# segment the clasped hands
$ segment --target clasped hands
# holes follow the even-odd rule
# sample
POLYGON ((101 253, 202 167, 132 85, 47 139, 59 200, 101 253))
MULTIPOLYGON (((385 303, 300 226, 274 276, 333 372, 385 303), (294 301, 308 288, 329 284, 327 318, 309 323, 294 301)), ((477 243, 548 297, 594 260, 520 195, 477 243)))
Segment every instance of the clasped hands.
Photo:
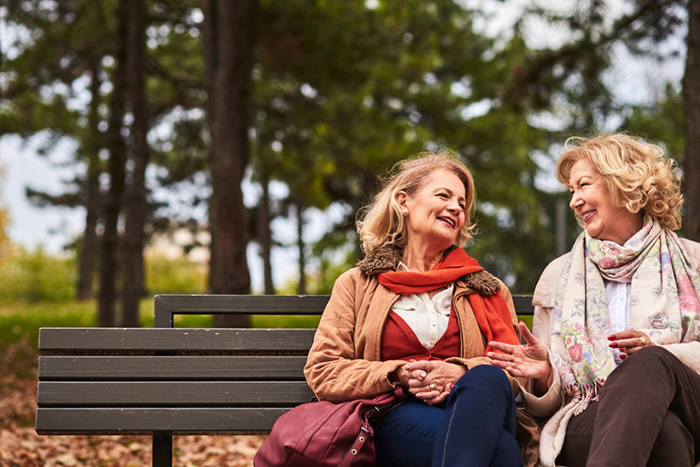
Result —
POLYGON ((462 365, 440 361, 412 361, 398 368, 395 373, 395 378, 403 388, 407 389, 409 393, 430 405, 441 405, 446 401, 454 384, 466 373, 466 368, 462 365))

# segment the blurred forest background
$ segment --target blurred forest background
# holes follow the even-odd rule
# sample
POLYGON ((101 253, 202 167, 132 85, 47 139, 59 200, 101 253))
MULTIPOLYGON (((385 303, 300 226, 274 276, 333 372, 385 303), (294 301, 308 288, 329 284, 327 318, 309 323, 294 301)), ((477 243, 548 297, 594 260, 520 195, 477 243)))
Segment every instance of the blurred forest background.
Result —
MULTIPOLYGON (((568 209, 568 193, 553 181, 552 166, 565 138, 598 130, 631 132, 663 146, 680 164, 686 192, 685 236, 700 241, 700 25, 700 0, 546 1, 480 0, 283 0, 6 0, 0 8, 4 40, 0 68, 0 136, 15 135, 38 146, 49 161, 61 141, 70 141, 73 176, 59 194, 28 187, 25 194, 35 206, 78 210, 85 215, 84 231, 59 255, 23 247, 5 234, 12 215, 0 203, 0 303, 93 300, 98 325, 140 326, 139 300, 155 293, 251 293, 248 247, 254 245, 264 270, 264 293, 328 293, 337 275, 355 263, 360 253, 354 228, 355 214, 377 187, 378 177, 400 159, 424 150, 448 149, 459 154, 473 171, 477 185, 478 235, 467 250, 491 272, 504 279, 515 293, 531 293, 545 264, 568 249, 579 229, 568 209), (273 284, 272 248, 295 249, 298 273, 284 283, 273 284), (685 78, 666 81, 653 71, 684 61, 685 78), (313 242, 305 241, 311 215, 325 219, 325 230, 313 242), (151 248, 157 241, 180 247, 183 254, 174 260, 151 248), (631 77, 614 70, 644 62, 649 75, 631 77), (645 98, 616 93, 623 75, 645 98), (280 243, 279 229, 294 230, 294 242, 280 243), (203 262, 189 253, 207 250, 203 262)), ((229 321, 220 325, 247 325, 229 321)))
MULTIPOLYGON (((447 149, 459 154, 473 171, 477 185, 478 234, 467 251, 518 293, 531 293, 544 265, 569 248, 579 230, 568 208, 568 194, 552 177, 554 163, 566 137, 597 131, 627 131, 662 145, 680 164, 686 198, 684 236, 700 241, 700 0, 3 0, 0 4, 0 138, 23 141, 67 177, 60 191, 33 183, 25 189, 28 200, 45 211, 84 215, 83 229, 58 252, 11 237, 13 212, 2 196, 6 184, 0 172, 0 357, 0 466, 149 465, 151 456, 147 437, 37 436, 33 427, 36 396, 37 329, 48 326, 152 326, 153 293, 328 293, 337 275, 354 264, 360 254, 354 229, 355 214, 377 188, 378 177, 399 160, 420 151, 447 149), (264 279, 251 290, 251 269, 264 279)), ((262 437, 176 437, 175 465, 249 465, 262 437)), ((298 326, 300 321, 257 316, 213 324, 257 327, 298 326)), ((179 325, 209 326, 210 319, 179 325)))

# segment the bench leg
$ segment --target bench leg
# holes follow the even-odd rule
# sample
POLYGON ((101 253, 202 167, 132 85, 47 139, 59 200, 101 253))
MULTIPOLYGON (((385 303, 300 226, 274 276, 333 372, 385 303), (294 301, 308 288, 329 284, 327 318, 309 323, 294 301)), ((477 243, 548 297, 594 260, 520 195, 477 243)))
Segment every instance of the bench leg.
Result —
POLYGON ((152 463, 153 467, 172 467, 172 457, 173 453, 172 448, 172 436, 168 435, 153 435, 152 458, 152 463))

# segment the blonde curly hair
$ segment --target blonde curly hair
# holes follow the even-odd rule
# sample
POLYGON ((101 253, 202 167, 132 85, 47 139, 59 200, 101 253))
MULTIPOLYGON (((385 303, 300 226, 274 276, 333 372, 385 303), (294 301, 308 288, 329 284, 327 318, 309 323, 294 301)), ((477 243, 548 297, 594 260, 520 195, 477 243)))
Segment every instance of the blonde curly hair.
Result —
POLYGON ((676 162, 665 155, 662 148, 626 134, 600 134, 590 138, 572 137, 566 140, 564 150, 557 163, 556 174, 559 181, 568 186, 571 170, 574 164, 582 159, 588 160, 603 177, 615 203, 634 213, 640 212, 658 220, 661 225, 672 230, 677 230, 681 225, 681 210, 683 203, 679 175, 675 173, 676 162))
POLYGON ((441 153, 422 153, 397 163, 382 181, 382 187, 369 204, 359 211, 356 224, 363 252, 367 254, 381 246, 392 245, 403 249, 406 241, 406 222, 396 198, 397 193, 403 191, 410 196, 420 189, 435 170, 444 169, 455 174, 465 185, 465 222, 457 236, 455 245, 463 248, 472 237, 475 226, 471 221, 474 206, 475 194, 473 179, 469 170, 456 156, 442 151, 441 153))

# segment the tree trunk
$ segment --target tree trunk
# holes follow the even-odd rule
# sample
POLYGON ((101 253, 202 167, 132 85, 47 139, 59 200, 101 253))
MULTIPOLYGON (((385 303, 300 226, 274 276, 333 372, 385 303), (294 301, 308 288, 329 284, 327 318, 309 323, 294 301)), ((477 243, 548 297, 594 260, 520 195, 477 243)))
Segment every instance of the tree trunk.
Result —
POLYGON ((93 298, 93 288, 94 272, 99 249, 98 239, 96 231, 99 215, 101 196, 99 180, 101 169, 99 157, 100 145, 98 141, 99 135, 98 127, 100 119, 99 113, 100 93, 99 89, 101 84, 99 77, 101 56, 96 58, 90 65, 92 76, 90 88, 91 100, 88 118, 89 134, 85 157, 87 164, 85 195, 86 223, 79 255, 79 270, 76 294, 77 300, 87 300, 93 298))
POLYGON ((258 224, 257 229, 258 237, 261 247, 261 256, 263 261, 264 277, 264 293, 268 295, 274 295, 275 291, 272 274, 271 257, 272 242, 271 229, 270 225, 271 221, 269 191, 269 179, 266 175, 262 177, 261 183, 263 191, 259 202, 258 217, 258 224))
MULTIPOLYGON (((247 212, 243 202, 241 184, 249 158, 250 148, 248 135, 251 94, 254 39, 254 28, 257 5, 257 0, 241 0, 233 2, 226 0, 202 0, 202 9, 204 13, 204 50, 208 99, 208 120, 211 137, 211 168, 212 190, 209 213, 211 240, 210 282, 212 294, 248 294, 250 290, 250 279, 246 256, 248 237, 247 212)), ((215 326, 244 327, 249 325, 249 316, 216 316, 215 326)))
POLYGON ((305 273, 306 259, 304 250, 305 248, 305 244, 303 238, 304 223, 303 218, 303 207, 298 203, 296 207, 297 223, 297 244, 299 257, 298 264, 299 270, 298 295, 306 295, 307 291, 306 278, 305 273))
POLYGON ((130 181, 126 193, 124 204, 125 228, 123 237, 122 278, 122 313, 120 326, 134 327, 139 326, 139 301, 145 295, 144 282, 144 261, 143 256, 144 242, 144 227, 147 209, 145 174, 149 159, 149 149, 147 140, 148 120, 144 84, 144 44, 145 38, 143 6, 141 0, 127 0, 128 17, 126 63, 128 82, 127 87, 133 120, 131 128, 131 140, 132 144, 130 181))
POLYGON ((683 82, 683 94, 685 113, 685 122, 686 144, 684 158, 684 192, 686 204, 685 226, 684 233, 687 238, 696 241, 700 241, 700 85, 700 0, 689 0, 688 4, 689 16, 686 67, 683 82))
POLYGON ((115 47, 115 68, 113 80, 113 87, 110 103, 110 112, 107 145, 110 154, 108 168, 110 183, 103 210, 104 214, 104 230, 100 250, 100 287, 98 305, 98 326, 115 326, 116 286, 118 267, 117 250, 119 245, 118 222, 123 198, 126 155, 126 148, 124 140, 121 134, 124 114, 125 82, 125 51, 126 29, 127 22, 125 1, 121 1, 118 6, 118 31, 115 47))

